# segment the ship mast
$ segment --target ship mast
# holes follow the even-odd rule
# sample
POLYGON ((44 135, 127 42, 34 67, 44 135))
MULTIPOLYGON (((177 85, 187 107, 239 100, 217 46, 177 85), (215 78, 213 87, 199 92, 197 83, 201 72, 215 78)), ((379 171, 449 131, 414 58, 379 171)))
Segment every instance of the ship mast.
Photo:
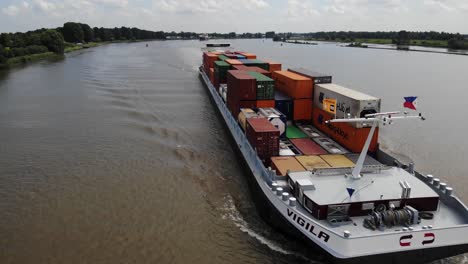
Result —
POLYGON ((363 148, 356 164, 352 171, 352 179, 361 179, 361 173, 367 153, 371 143, 376 128, 379 123, 383 125, 389 125, 393 124, 393 120, 404 119, 410 120, 415 119, 425 120, 425 119, 420 112, 419 115, 408 115, 407 111, 402 114, 398 111, 393 112, 384 112, 380 113, 368 114, 363 118, 354 118, 334 119, 326 121, 326 123, 367 123, 372 122, 372 126, 363 148))

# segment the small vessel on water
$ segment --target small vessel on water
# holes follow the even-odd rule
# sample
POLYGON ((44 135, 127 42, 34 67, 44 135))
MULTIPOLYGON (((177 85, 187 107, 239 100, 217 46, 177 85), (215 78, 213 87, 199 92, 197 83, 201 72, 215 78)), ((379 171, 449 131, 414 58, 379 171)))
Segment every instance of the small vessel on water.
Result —
POLYGON ((200 41, 204 41, 209 40, 209 36, 206 34, 201 34, 200 36, 199 34, 199 39, 200 41))
MULTIPOLYGON (((425 119, 419 112, 413 115, 405 111, 384 112, 380 110, 381 99, 332 83, 332 76, 300 68, 282 70, 282 64, 270 61, 258 60, 255 54, 231 50, 226 44, 222 50, 215 44, 210 44, 203 54, 203 63, 199 70, 200 77, 233 139, 235 147, 250 174, 246 175, 258 210, 263 218, 277 229, 309 243, 311 247, 320 251, 334 263, 424 263, 468 252, 468 208, 454 194, 453 187, 433 176, 420 174, 414 168, 414 163, 398 159, 378 147, 378 130, 399 121, 420 121, 425 119)), ((416 97, 407 97, 405 107, 415 109, 413 102, 416 97)))

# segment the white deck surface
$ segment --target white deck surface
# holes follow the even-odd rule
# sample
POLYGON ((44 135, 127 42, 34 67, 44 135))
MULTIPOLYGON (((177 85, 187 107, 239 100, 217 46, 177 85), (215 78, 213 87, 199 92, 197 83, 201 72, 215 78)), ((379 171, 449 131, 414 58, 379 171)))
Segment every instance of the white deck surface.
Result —
MULTIPOLYGON (((315 174, 304 172, 305 177, 310 179, 315 186, 315 190, 305 191, 304 194, 313 201, 319 205, 324 205, 346 203, 370 201, 383 200, 397 200, 401 199, 402 189, 399 183, 401 181, 407 181, 411 187, 411 193, 410 198, 419 198, 438 197, 437 193, 424 183, 401 168, 393 168, 383 170, 379 173, 374 173, 364 174, 362 178, 358 180, 340 175, 320 176, 315 174), (355 190, 354 194, 350 197, 346 188, 351 188, 355 190)), ((299 176, 301 172, 295 172, 293 176, 299 176)))

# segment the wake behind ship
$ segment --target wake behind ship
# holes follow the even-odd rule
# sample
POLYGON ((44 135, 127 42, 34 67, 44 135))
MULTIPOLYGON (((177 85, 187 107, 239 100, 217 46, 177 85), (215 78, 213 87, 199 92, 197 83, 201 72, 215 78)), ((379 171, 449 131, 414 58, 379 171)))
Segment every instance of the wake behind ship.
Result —
MULTIPOLYGON (((237 150, 251 173, 247 175, 257 207, 263 218, 278 229, 310 244, 311 248, 321 251, 334 263, 423 263, 468 252, 468 209, 454 194, 452 187, 431 175, 423 175, 415 171, 413 162, 406 164, 381 150, 378 143, 378 130, 398 121, 424 121, 423 115, 399 111, 382 113, 380 109, 381 99, 335 84, 330 76, 299 68, 283 70, 280 63, 257 59, 255 54, 227 49, 218 51, 211 43, 212 50, 203 52, 203 64, 200 68, 200 76, 233 138, 237 150)), ((415 98, 408 97, 405 107, 416 109, 412 103, 415 98)))

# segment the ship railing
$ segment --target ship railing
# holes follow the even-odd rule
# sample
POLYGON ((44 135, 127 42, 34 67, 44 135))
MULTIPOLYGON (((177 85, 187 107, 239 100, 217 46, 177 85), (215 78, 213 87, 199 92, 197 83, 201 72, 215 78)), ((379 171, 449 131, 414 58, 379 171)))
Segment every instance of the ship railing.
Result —
MULTIPOLYGON (((341 168, 322 168, 311 170, 315 175, 322 176, 331 176, 349 174, 351 173, 354 167, 343 167, 341 168)), ((379 174, 383 170, 389 169, 391 167, 384 165, 365 165, 364 167, 363 165, 362 173, 374 173, 379 174)))

